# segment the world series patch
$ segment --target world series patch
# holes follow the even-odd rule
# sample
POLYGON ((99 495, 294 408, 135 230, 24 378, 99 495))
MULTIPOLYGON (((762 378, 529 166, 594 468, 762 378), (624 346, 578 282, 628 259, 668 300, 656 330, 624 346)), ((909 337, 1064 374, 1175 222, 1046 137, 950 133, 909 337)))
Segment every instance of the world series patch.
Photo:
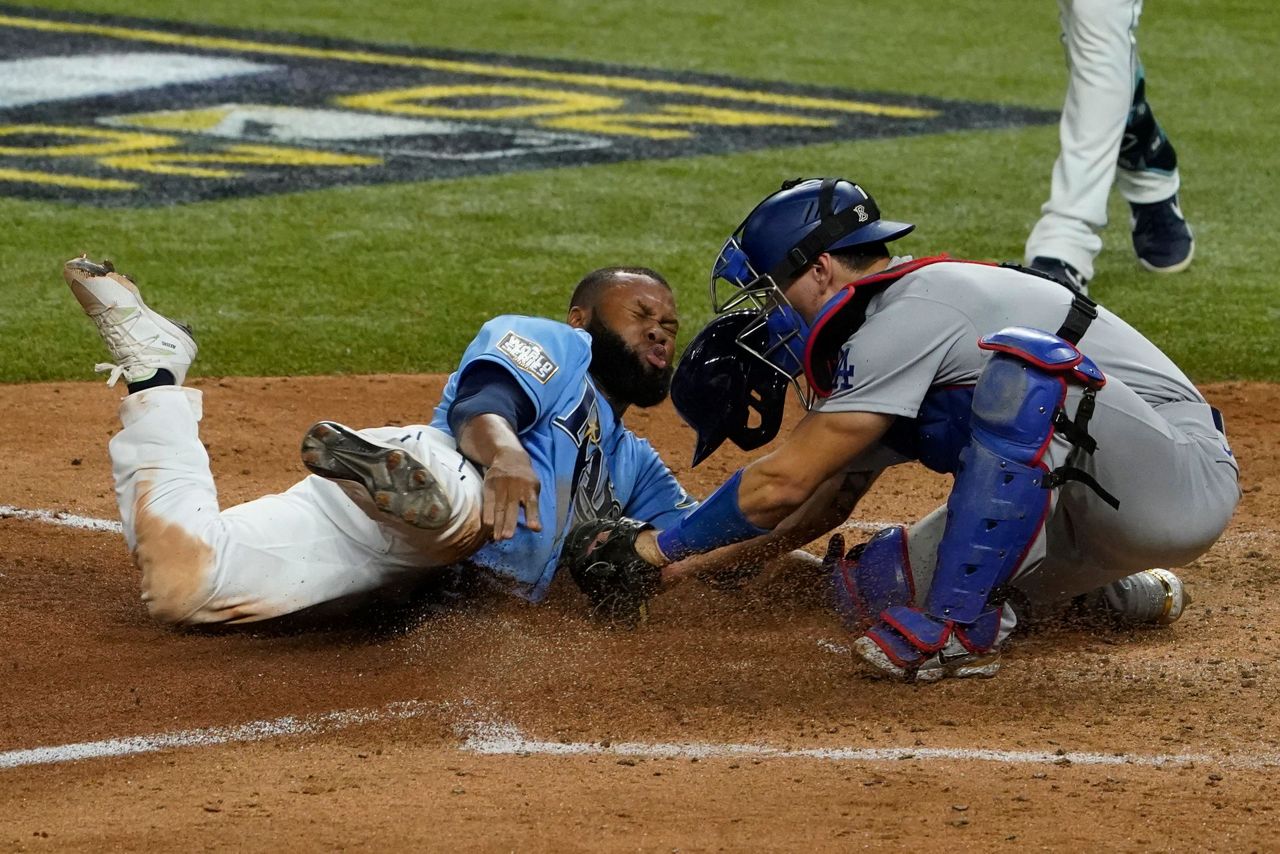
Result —
POLYGON ((546 384, 558 369, 558 365, 548 356, 539 344, 509 330, 498 342, 497 349, 505 355, 521 370, 532 375, 540 384, 546 384))
POLYGON ((435 49, 416 49, 283 34, 0 5, 0 195, 116 206, 148 206, 326 188, 334 185, 416 181, 644 159, 669 158, 828 142, 1051 123, 1058 114, 1042 110, 620 66, 435 49))

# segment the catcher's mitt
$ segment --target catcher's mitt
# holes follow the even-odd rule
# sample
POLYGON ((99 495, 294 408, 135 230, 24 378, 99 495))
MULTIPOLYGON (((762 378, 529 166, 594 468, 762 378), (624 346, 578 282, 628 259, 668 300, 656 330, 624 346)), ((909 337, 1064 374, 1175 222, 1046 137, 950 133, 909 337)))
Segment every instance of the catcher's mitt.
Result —
POLYGON ((641 557, 635 549, 636 539, 640 532, 653 526, 633 519, 616 519, 599 519, 579 524, 570 531, 563 545, 559 566, 568 569, 577 585, 591 601, 593 615, 608 622, 634 626, 647 618, 647 602, 660 588, 661 570, 641 557))

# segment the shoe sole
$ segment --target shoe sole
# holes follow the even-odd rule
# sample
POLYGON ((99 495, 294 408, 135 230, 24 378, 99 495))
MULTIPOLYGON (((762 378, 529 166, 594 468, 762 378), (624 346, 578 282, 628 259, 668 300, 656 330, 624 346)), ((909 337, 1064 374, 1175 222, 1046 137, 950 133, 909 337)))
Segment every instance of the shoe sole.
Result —
POLYGON ((405 450, 373 443, 340 424, 322 421, 309 428, 303 439, 301 453, 302 461, 311 472, 325 478, 355 482, 364 487, 378 509, 420 529, 433 530, 447 525, 450 509, 447 497, 432 473, 405 450))
POLYGON ((94 262, 84 256, 65 262, 63 274, 65 280, 86 312, 95 313, 111 307, 103 302, 89 287, 87 279, 100 278, 109 278, 132 293, 138 300, 140 304, 144 305, 139 289, 129 277, 116 272, 114 266, 108 259, 100 263, 94 262))
POLYGON ((1165 569, 1153 569, 1145 571, 1160 581, 1165 591, 1165 600, 1162 614, 1154 621, 1160 625, 1169 625, 1179 620, 1184 612, 1185 608, 1192 603, 1191 597, 1185 586, 1176 574, 1165 569))
POLYGON ((922 666, 913 670, 903 668, 894 663, 874 641, 866 637, 856 639, 853 646, 860 657, 882 674, 903 682, 931 683, 946 678, 990 678, 995 676, 1000 668, 999 652, 994 652, 983 656, 969 657, 951 662, 943 662, 938 654, 925 661, 922 666))
POLYGON ((1193 240, 1190 250, 1186 258, 1176 264, 1165 267, 1159 267, 1151 264, 1140 257, 1138 259, 1142 267, 1148 271, 1158 273, 1169 274, 1181 272, 1187 269, 1192 262, 1195 252, 1195 244, 1193 240))

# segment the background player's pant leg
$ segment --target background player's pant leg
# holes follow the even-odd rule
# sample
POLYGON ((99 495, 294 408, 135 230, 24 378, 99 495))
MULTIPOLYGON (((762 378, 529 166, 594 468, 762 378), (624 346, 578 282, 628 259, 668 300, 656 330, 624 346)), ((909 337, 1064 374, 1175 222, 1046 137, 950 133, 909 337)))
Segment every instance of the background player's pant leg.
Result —
POLYGON ((1134 34, 1142 8, 1141 0, 1058 0, 1069 75, 1067 91, 1060 123, 1060 152, 1052 172, 1050 199, 1042 206, 1042 216, 1030 234, 1025 248, 1027 263, 1037 255, 1061 259, 1079 270, 1087 279, 1093 277, 1093 261, 1103 245, 1095 232, 1107 223, 1107 200, 1116 172, 1116 160, 1132 98, 1137 62, 1134 34))
MULTIPOLYGON (((1135 121, 1132 112, 1129 120, 1135 126, 1126 128, 1126 134, 1134 133, 1134 140, 1126 139, 1125 146, 1134 145, 1141 154, 1137 161, 1127 164, 1135 168, 1127 168, 1123 156, 1116 174, 1116 186, 1125 200, 1133 204, 1151 204, 1166 200, 1180 190, 1180 177, 1176 163, 1176 154, 1161 130, 1144 96, 1142 108, 1147 113, 1143 121, 1135 121)), ((1137 75, 1142 76, 1143 72, 1139 61, 1137 75)), ((1143 81, 1142 88, 1145 94, 1146 85, 1143 81)))
MULTIPOLYGON (((127 542, 142 572, 142 599, 158 621, 176 624, 248 622, 284 615, 307 607, 375 589, 402 574, 437 565, 399 548, 397 536, 357 509, 334 483, 310 476, 282 495, 270 495, 220 513, 207 455, 197 433, 202 404, 199 390, 164 386, 127 396, 120 407, 124 429, 112 439, 110 447, 118 501, 127 542)), ((458 501, 460 511, 478 516, 479 486, 475 486, 473 501, 458 501)))

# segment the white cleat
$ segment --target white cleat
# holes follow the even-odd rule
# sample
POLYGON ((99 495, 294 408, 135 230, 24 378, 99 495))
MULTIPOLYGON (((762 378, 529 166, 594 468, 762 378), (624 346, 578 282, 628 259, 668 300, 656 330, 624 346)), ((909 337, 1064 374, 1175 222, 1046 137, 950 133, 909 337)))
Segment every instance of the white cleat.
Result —
POLYGON ((853 648, 858 655, 881 674, 903 682, 934 682, 944 678, 990 678, 995 676, 1000 668, 1000 653, 997 648, 984 653, 972 653, 965 649, 955 638, 951 638, 943 649, 908 667, 893 661, 877 643, 869 637, 863 636, 854 641, 853 648))
POLYGON ((1167 625, 1177 621, 1192 600, 1189 592, 1176 574, 1166 569, 1149 569, 1131 575, 1114 582, 1101 589, 1101 596, 1108 609, 1126 623, 1167 625))
POLYGON ((127 384, 151 379, 159 369, 169 370, 178 386, 182 384, 198 348, 189 330, 152 310, 144 303, 137 287, 131 280, 115 271, 110 261, 95 263, 83 255, 64 263, 63 276, 85 312, 96 325, 114 362, 96 364, 96 372, 111 371, 107 386, 113 386, 123 377, 127 384))

